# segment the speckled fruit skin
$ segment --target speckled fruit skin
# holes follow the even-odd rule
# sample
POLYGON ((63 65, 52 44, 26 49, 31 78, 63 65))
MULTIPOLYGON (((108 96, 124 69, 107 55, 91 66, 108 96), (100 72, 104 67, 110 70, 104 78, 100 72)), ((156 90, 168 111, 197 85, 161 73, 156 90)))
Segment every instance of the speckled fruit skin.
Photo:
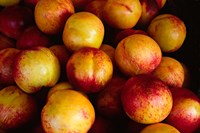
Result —
POLYGON ((80 92, 73 90, 67 89, 69 90, 60 90, 53 93, 49 98, 46 104, 43 108, 41 113, 41 117, 42 125, 46 133, 86 133, 91 127, 94 122, 95 118, 95 111, 93 106, 87 97, 80 92))
POLYGON ((182 133, 194 133, 199 127, 200 129, 200 101, 198 97, 190 90, 186 88, 179 88, 175 87, 170 89, 172 93, 174 103, 171 111, 169 115, 166 119, 166 123, 167 123, 175 127, 182 133))
POLYGON ((160 46, 162 51, 168 53, 176 51, 181 47, 185 39, 186 35, 186 27, 184 23, 181 19, 174 15, 170 14, 162 14, 157 16, 153 19, 148 27, 147 32, 159 45, 160 46))
POLYGON ((5 129, 13 129, 23 125, 24 124, 25 124, 35 117, 38 110, 38 105, 37 107, 36 99, 30 95, 29 95, 22 91, 19 87, 15 86, 7 86, 0 91, 0 128, 5 129))
POLYGON ((142 11, 141 5, 139 0, 125 0, 127 1, 121 0, 108 0, 105 5, 103 9, 103 17, 106 23, 112 27, 118 29, 124 29, 133 28, 137 23, 141 15, 142 11), (123 17, 123 22, 122 20, 123 17))
POLYGON ((162 133, 160 132, 165 133, 180 133, 176 128, 168 124, 164 123, 155 123, 157 124, 153 124, 148 126, 143 129, 140 133, 162 133))
POLYGON ((121 99, 123 107, 124 110, 129 117, 133 120, 140 123, 145 124, 151 124, 155 123, 160 122, 166 118, 170 112, 171 111, 173 102, 171 93, 167 85, 165 84, 160 80, 148 74, 141 74, 143 75, 139 75, 131 77, 125 84, 122 90, 121 95, 121 99))
POLYGON ((13 74, 14 79, 17 85, 24 91, 28 93, 34 93, 40 90, 43 86, 50 87, 54 86, 57 82, 59 80, 60 74, 60 66, 59 62, 57 58, 49 48, 43 47, 34 47, 34 48, 26 50, 20 51, 20 52, 17 56, 14 63, 13 74))
POLYGON ((0 85, 14 85, 15 83, 13 76, 13 68, 14 64, 13 60, 19 52, 21 50, 19 50, 15 48, 6 48, 1 50, 0 51, 0 85))
POLYGON ((184 74, 184 69, 180 62, 174 58, 165 56, 163 56, 161 61, 157 68, 151 73, 156 77, 160 79, 169 86, 172 87, 182 87, 184 80, 185 75, 184 74))
POLYGON ((66 68, 67 76, 71 84, 75 86, 76 89, 83 91, 87 93, 92 93, 100 91, 111 79, 113 74, 113 67, 112 62, 108 55, 104 52, 101 50, 95 48, 91 48, 87 47, 88 48, 83 48, 75 52, 70 58, 67 63, 66 68))
POLYGON ((101 46, 104 36, 104 26, 101 20, 95 15, 91 13, 87 12, 78 12, 69 17, 69 18, 66 22, 63 32, 62 37, 64 43, 68 50, 72 51, 72 52, 76 51, 81 48, 85 47, 89 47, 98 48, 101 46))
POLYGON ((74 12, 74 7, 71 0, 39 0, 36 5, 34 11, 34 15, 36 24, 41 31, 47 34, 57 34, 61 32, 62 32, 64 26, 66 21, 75 11, 74 12))
POLYGON ((161 60, 162 56, 161 50, 159 46, 153 39, 146 35, 139 34, 135 34, 127 37, 120 41, 117 46, 115 52, 115 59, 116 63, 119 68, 125 75, 129 76, 133 76, 139 74, 144 74, 152 72, 159 64, 161 60))

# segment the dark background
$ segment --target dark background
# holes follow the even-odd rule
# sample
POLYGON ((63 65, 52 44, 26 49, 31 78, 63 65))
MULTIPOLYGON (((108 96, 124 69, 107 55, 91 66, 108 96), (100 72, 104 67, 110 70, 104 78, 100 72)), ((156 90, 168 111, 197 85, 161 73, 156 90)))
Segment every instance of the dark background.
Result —
POLYGON ((179 50, 173 53, 167 54, 170 56, 174 57, 185 64, 188 68, 191 75, 191 79, 190 83, 189 88, 193 91, 200 97, 200 48, 200 0, 167 0, 166 4, 162 10, 161 13, 171 13, 178 16, 179 18, 183 20, 185 24, 187 29, 187 33, 186 38, 183 45, 182 46, 179 50))

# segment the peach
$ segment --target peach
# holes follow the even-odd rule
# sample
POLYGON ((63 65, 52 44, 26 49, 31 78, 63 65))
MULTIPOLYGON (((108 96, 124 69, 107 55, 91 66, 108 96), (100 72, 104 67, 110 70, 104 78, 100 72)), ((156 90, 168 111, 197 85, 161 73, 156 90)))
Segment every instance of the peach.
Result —
POLYGON ((17 85, 24 91, 28 93, 34 93, 40 90, 43 86, 50 87, 54 86, 57 82, 59 80, 60 74, 60 66, 59 62, 57 58, 49 48, 43 47, 39 46, 41 47, 35 47, 31 49, 25 50, 20 51, 20 52, 16 58, 14 63, 13 74, 14 79, 17 85))
POLYGON ((157 68, 151 73, 156 77, 160 79, 168 85, 168 86, 173 87, 182 87, 184 80, 185 75, 184 74, 184 69, 182 65, 179 61, 174 58, 165 56, 163 56, 161 61, 157 68))
POLYGON ((124 1, 120 0, 108 0, 105 4, 104 8, 103 9, 103 17, 106 23, 112 27, 118 29, 124 29, 133 28, 137 23, 141 15, 142 11, 141 5, 139 0, 128 0, 124 1), (123 17, 123 22, 122 20, 123 17))
POLYGON ((34 11, 34 15, 36 24, 39 29, 43 32, 47 34, 57 34, 61 32, 62 32, 64 26, 67 19, 75 12, 73 4, 71 0, 39 0, 36 5, 34 11))
POLYGON ((78 12, 69 17, 69 18, 66 22, 63 32, 62 39, 63 37, 63 41, 68 50, 73 52, 78 50, 79 49, 84 47, 88 47, 99 48, 101 45, 103 41, 104 35, 104 26, 101 20, 95 15, 91 13, 87 12, 78 12))
POLYGON ((33 47, 40 46, 49 47, 50 45, 50 41, 51 43, 50 37, 40 31, 37 27, 38 26, 33 25, 35 26, 31 26, 25 29, 17 40, 16 43, 16 48, 21 49, 28 49, 33 47))
POLYGON ((107 0, 94 0, 90 2, 85 6, 84 11, 90 12, 94 14, 104 22, 103 17, 103 11, 102 10, 107 0))
POLYGON ((79 50, 72 54, 72 55, 68 61, 66 67, 67 76, 70 83, 77 89, 83 91, 87 93, 92 93, 100 91, 111 79, 113 74, 113 67, 112 62, 108 55, 104 52, 101 50, 95 48, 91 48, 87 47, 88 48, 83 48, 79 50))
POLYGON ((36 99, 31 95, 29 95, 21 90, 19 87, 12 85, 14 86, 8 86, 0 90, 0 128, 7 129, 12 129, 20 127, 34 119, 38 111, 38 107, 36 101, 36 99))
POLYGON ((127 79, 125 77, 117 75, 114 75, 110 82, 105 86, 103 90, 98 93, 96 103, 96 107, 98 112, 103 115, 110 118, 120 118, 123 114, 124 113, 122 108, 120 94, 121 96, 121 91, 127 79))
POLYGON ((97 115, 95 119, 94 123, 88 132, 89 133, 110 133, 114 132, 114 128, 115 130, 113 122, 109 119, 107 119, 107 118, 100 115, 97 115))
POLYGON ((70 83, 66 81, 64 81, 57 83, 57 84, 50 88, 48 92, 47 97, 48 98, 55 92, 59 90, 68 89, 73 89, 73 87, 70 83))
POLYGON ((169 114, 172 108, 173 102, 172 95, 169 88, 168 87, 165 83, 160 80, 149 74, 141 74, 143 75, 138 75, 134 76, 127 80, 121 92, 121 99, 123 108, 128 117, 135 121, 139 123, 146 124, 151 124, 160 122, 164 120, 169 114))
POLYGON ((162 55, 161 50, 159 46, 153 39, 146 35, 139 34, 136 34, 129 36, 120 41, 117 46, 115 52, 115 60, 117 65, 122 72, 123 73, 128 76, 133 76, 139 74, 144 74, 152 72, 159 64, 161 60, 162 55))
POLYGON ((64 46, 66 45, 60 44, 55 44, 49 47, 49 49, 54 53, 57 58, 58 58, 61 69, 61 73, 62 72, 60 76, 60 80, 65 80, 66 78, 66 71, 65 73, 66 69, 66 64, 69 59, 71 55, 71 52, 64 46))
POLYGON ((93 106, 87 97, 80 92, 73 90, 68 89, 66 90, 60 90, 53 93, 49 98, 47 102, 43 108, 41 114, 42 127, 44 128, 45 132, 58 133, 64 133, 62 132, 68 133, 72 132, 87 133, 87 132, 91 127, 94 122, 95 118, 95 111, 93 106))
POLYGON ((126 37, 127 37, 134 34, 142 34, 147 35, 147 33, 145 31, 141 30, 137 29, 139 30, 130 29, 126 29, 124 30, 123 30, 118 33, 117 34, 115 38, 115 42, 117 45, 120 41, 126 37))
POLYGON ((162 133, 160 132, 165 133, 180 133, 176 128, 168 124, 164 123, 157 123, 155 124, 149 125, 143 129, 140 133, 162 133))
POLYGON ((0 13, 0 32, 1 32, 8 37, 12 38, 13 39, 18 39, 19 37, 26 28, 34 24, 34 20, 33 11, 29 8, 25 6, 19 5, 12 5, 14 6, 10 6, 3 8, 1 12, 0 13))
POLYGON ((170 14, 161 14, 157 16, 151 21, 151 22, 148 27, 147 32, 159 45, 162 51, 165 52, 169 53, 172 52, 177 51, 182 45, 183 44, 186 37, 186 27, 183 21, 178 17, 174 15, 170 14))
POLYGON ((140 18, 137 24, 138 25, 141 27, 145 27, 145 29, 147 25, 148 26, 152 19, 156 16, 157 16, 160 10, 160 9, 157 4, 156 0, 140 0, 140 1, 142 8, 142 13, 140 18))
POLYGON ((116 68, 115 57, 115 48, 113 46, 106 44, 102 44, 99 49, 103 51, 109 56, 111 60, 113 65, 113 70, 114 68, 113 72, 116 68))
POLYGON ((6 48, 1 50, 0 51, 0 85, 6 86, 9 85, 14 85, 15 83, 13 76, 13 70, 14 64, 13 59, 15 59, 17 54, 21 51, 15 48, 6 48))
POLYGON ((167 0, 156 0, 157 4, 160 9, 163 8, 166 3, 167 0))
POLYGON ((171 111, 165 121, 169 124, 175 127, 182 133, 194 133, 199 127, 200 129, 200 100, 195 93, 194 93, 190 90, 186 88, 179 88, 175 87, 170 89, 172 93, 173 101, 173 106, 171 111))

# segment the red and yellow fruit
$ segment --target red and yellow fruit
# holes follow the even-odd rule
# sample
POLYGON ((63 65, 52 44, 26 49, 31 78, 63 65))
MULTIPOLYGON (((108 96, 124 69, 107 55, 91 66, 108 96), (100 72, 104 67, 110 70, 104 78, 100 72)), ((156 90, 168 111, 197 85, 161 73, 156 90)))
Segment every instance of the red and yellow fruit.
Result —
POLYGON ((103 89, 104 86, 111 80, 113 73, 113 67, 112 62, 110 58, 106 53, 101 50, 95 48, 91 48, 87 47, 88 48, 83 48, 77 51, 72 55, 68 61, 66 66, 67 76, 71 84, 73 85, 79 90, 83 91, 87 93, 92 93, 97 92, 103 89))

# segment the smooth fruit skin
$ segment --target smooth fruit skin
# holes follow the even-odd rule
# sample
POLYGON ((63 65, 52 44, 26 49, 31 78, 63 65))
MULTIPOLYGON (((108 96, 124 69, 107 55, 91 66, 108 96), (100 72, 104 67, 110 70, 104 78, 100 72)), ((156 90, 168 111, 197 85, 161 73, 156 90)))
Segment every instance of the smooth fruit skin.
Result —
POLYGON ((93 106, 87 97, 80 92, 73 90, 59 90, 52 94, 49 98, 46 104, 43 108, 41 113, 41 117, 42 125, 46 133, 86 133, 91 127, 94 122, 95 118, 95 111, 93 106))
POLYGON ((142 8, 142 13, 140 18, 137 24, 138 25, 141 27, 143 26, 144 27, 148 26, 152 19, 158 14, 160 10, 157 4, 156 0, 140 0, 140 1, 142 8))
POLYGON ((19 87, 15 86, 7 86, 0 91, 0 128, 7 129, 13 129, 23 125, 24 124, 25 124, 35 117, 38 110, 38 107, 36 101, 33 96, 29 95, 22 91, 19 87))
POLYGON ((125 0, 127 1, 121 0, 108 0, 105 5, 103 9, 103 18, 108 25, 114 28, 119 29, 124 29, 133 28, 137 23, 141 15, 142 11, 141 5, 139 0, 125 0), (123 17, 123 21, 122 19, 123 17))
POLYGON ((6 48, 1 50, 0 51, 0 85, 4 85, 5 86, 10 85, 14 85, 15 83, 13 76, 13 70, 14 64, 13 59, 15 59, 16 55, 21 51, 15 48, 6 48))
POLYGON ((155 123, 157 124, 153 124, 148 126, 143 129, 140 133, 180 133, 176 128, 168 124, 164 123, 155 123))
POLYGON ((93 13, 94 14, 99 18, 100 18, 100 20, 104 22, 103 17, 103 11, 102 10, 107 0, 93 0, 87 4, 84 9, 84 11, 93 13))
POLYGON ((22 49, 29 49, 33 47, 40 46, 49 47, 50 45, 50 41, 51 43, 50 37, 40 31, 37 27, 38 26, 32 25, 34 26, 31 26, 25 29, 17 40, 16 44, 16 48, 24 50, 22 49))
POLYGON ((0 32, 1 32, 7 36, 13 39, 18 39, 24 30, 28 27, 34 24, 34 20, 33 13, 31 9, 27 7, 19 5, 12 5, 14 6, 10 6, 3 8, 1 12, 0 13, 0 32))
POLYGON ((179 61, 174 58, 165 56, 163 56, 161 61, 157 68, 151 73, 156 77, 160 79, 169 86, 172 87, 182 87, 184 80, 185 75, 184 74, 184 69, 182 65, 179 61))
POLYGON ((68 89, 73 89, 73 87, 69 82, 65 81, 61 82, 60 82, 55 85, 51 88, 50 89, 48 92, 47 97, 48 98, 55 92, 59 90, 68 89))
POLYGON ((75 11, 74 12, 74 7, 71 0, 39 0, 36 5, 35 7, 34 14, 36 24, 41 31, 47 34, 56 34, 60 33, 63 29, 64 25, 66 21, 75 11))
POLYGON ((66 64, 68 61, 72 53, 66 48, 64 44, 55 44, 49 47, 49 48, 55 55, 58 59, 60 64, 61 70, 60 80, 66 80, 66 72, 65 74, 66 68, 66 64))
POLYGON ((123 73, 128 76, 133 76, 139 74, 146 74, 152 72, 159 64, 161 60, 162 55, 161 50, 159 46, 153 39, 146 35, 139 34, 135 34, 127 37, 120 41, 117 46, 115 52, 115 60, 117 65, 122 72, 123 73))
POLYGON ((34 93, 40 90, 43 86, 50 87, 54 86, 57 82, 60 76, 60 66, 59 62, 57 58, 49 48, 43 47, 34 47, 34 48, 26 50, 21 51, 16 58, 14 64, 13 73, 14 79, 17 85, 24 91, 28 93, 34 93))
POLYGON ((163 14, 156 16, 151 22, 148 27, 147 32, 159 45, 160 46, 162 51, 168 53, 176 51, 181 47, 185 39, 186 35, 186 27, 184 23, 181 19, 174 15, 170 14, 163 14))
POLYGON ((182 133, 193 133, 198 129, 200 128, 200 101, 198 97, 190 90, 186 88, 180 88, 174 87, 170 89, 172 93, 174 103, 171 111, 169 115, 166 119, 165 122, 175 127, 182 133))
POLYGON ((107 118, 97 114, 95 118, 95 120, 92 126, 88 132, 89 133, 111 133, 115 131, 114 128, 115 130, 115 126, 113 122, 109 119, 107 119, 107 118))
POLYGON ((166 0, 154 0, 156 1, 159 8, 159 9, 163 8, 166 2, 166 0))
POLYGON ((66 22, 63 32, 62 39, 63 37, 63 41, 68 50, 73 52, 78 50, 81 48, 86 47, 99 48, 101 45, 103 41, 104 35, 104 26, 101 20, 95 15, 91 13, 87 12, 78 12, 69 17, 69 18, 66 22))
POLYGON ((75 52, 70 58, 67 63, 66 67, 66 71, 68 79, 73 86, 77 89, 83 91, 87 93, 92 93, 100 91, 111 79, 113 74, 113 67, 112 62, 108 55, 104 52, 101 50, 95 48, 91 48, 87 47, 88 48, 83 48, 75 52))
POLYGON ((144 75, 139 75, 131 77, 125 84, 122 90, 121 95, 121 99, 123 108, 127 115, 133 120, 139 123, 146 124, 151 124, 163 121, 169 114, 172 108, 172 106, 173 102, 171 93, 167 85, 160 80, 148 74, 142 74, 144 75))
POLYGON ((121 96, 121 91, 127 79, 125 77, 117 75, 114 75, 109 83, 105 86, 103 90, 98 93, 96 103, 96 108, 99 113, 109 118, 119 118, 123 115, 123 111, 121 101, 120 94, 121 96))

